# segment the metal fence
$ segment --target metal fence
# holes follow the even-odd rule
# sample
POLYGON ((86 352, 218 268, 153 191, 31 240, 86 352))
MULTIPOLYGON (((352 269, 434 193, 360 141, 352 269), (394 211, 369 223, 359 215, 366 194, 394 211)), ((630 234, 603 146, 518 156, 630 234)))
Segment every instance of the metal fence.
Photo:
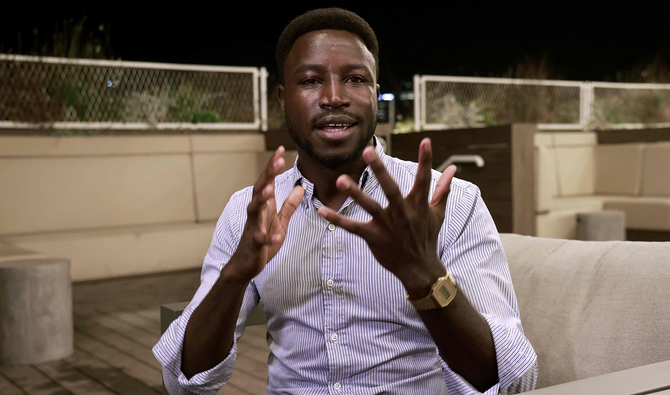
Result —
POLYGON ((591 130, 595 129, 670 126, 670 84, 643 84, 563 81, 441 76, 418 76, 414 78, 415 130, 437 130, 442 129, 487 126, 516 122, 536 123, 539 130, 591 130))
POLYGON ((0 54, 0 128, 24 129, 31 128, 78 129, 200 129, 231 130, 267 130, 267 73, 266 68, 166 64, 122 61, 108 61, 10 55, 0 54))

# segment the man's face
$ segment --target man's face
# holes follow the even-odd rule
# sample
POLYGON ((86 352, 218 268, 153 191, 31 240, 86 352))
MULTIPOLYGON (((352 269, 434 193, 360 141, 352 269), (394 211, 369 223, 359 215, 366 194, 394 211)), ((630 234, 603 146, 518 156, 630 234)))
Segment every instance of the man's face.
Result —
POLYGON ((291 137, 303 152, 329 168, 333 168, 360 159, 362 152, 372 137, 376 127, 378 88, 376 82, 374 57, 359 37, 351 32, 338 30, 321 30, 308 33, 297 39, 287 57, 284 68, 284 86, 279 88, 278 95, 291 137))

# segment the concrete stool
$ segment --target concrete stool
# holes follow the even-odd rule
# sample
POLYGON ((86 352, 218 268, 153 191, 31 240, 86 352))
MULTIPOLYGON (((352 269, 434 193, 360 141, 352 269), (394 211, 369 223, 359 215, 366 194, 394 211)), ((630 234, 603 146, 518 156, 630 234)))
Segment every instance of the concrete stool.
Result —
POLYGON ((604 210, 606 211, 581 213, 577 213, 577 239, 591 241, 608 241, 613 240, 626 241, 625 212, 614 210, 604 210))
POLYGON ((73 351, 73 302, 69 260, 41 257, 37 253, 6 244, 0 244, 0 365, 33 364, 61 359, 70 356, 73 351))

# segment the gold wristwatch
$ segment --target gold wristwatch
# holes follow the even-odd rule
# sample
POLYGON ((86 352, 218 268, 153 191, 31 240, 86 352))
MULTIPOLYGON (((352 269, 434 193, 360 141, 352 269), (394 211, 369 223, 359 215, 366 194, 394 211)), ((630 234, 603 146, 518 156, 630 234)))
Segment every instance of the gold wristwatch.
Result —
POLYGON ((437 309, 445 307, 454 299, 457 291, 455 280, 448 271, 445 276, 438 278, 433 285, 429 294, 424 298, 416 300, 410 300, 408 294, 406 294, 406 298, 412 303, 416 310, 426 310, 437 309))

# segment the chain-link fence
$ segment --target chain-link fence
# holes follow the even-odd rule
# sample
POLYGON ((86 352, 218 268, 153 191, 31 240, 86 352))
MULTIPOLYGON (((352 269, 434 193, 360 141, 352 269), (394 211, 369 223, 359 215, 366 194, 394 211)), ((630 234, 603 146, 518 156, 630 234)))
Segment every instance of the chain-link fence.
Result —
POLYGON ((589 128, 597 129, 614 128, 632 128, 650 125, 666 127, 670 125, 670 84, 614 83, 590 83, 591 95, 592 97, 589 128))
POLYGON ((267 117, 266 86, 267 73, 264 68, 185 65, 18 56, 0 55, 0 127, 11 128, 45 127, 71 129, 95 129, 99 128, 122 129, 265 129, 267 117))
POLYGON ((415 76, 414 82, 415 98, 415 130, 434 130, 448 128, 481 127, 516 122, 536 123, 541 130, 559 130, 621 128, 664 126, 670 121, 670 84, 632 84, 577 82, 571 81, 433 76, 415 76))

